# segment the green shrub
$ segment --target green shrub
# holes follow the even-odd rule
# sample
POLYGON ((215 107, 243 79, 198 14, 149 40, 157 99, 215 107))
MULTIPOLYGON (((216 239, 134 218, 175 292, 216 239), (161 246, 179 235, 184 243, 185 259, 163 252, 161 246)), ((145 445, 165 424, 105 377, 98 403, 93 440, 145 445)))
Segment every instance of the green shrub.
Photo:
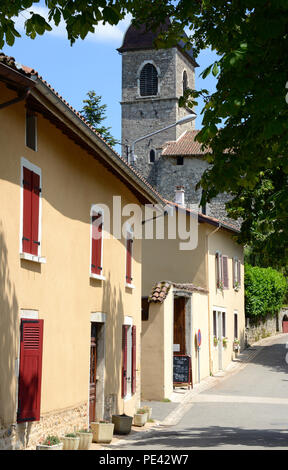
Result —
POLYGON ((267 268, 253 267, 246 264, 245 267, 245 308, 246 316, 252 318, 258 317, 265 318, 268 314, 275 315, 279 311, 283 304, 285 296, 287 292, 287 281, 283 274, 271 268, 267 268))

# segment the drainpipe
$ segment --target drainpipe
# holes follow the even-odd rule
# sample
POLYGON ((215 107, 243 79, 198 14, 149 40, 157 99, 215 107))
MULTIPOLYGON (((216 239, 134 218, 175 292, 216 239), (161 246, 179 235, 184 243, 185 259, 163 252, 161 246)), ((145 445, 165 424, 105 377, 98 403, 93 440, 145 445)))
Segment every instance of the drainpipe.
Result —
POLYGON ((9 106, 19 102, 26 99, 29 95, 31 90, 31 88, 27 88, 29 89, 26 89, 23 95, 18 96, 18 97, 8 101, 0 104, 0 109, 3 109, 9 106))
MULTIPOLYGON (((208 331, 209 357, 209 372, 211 375, 212 371, 212 367, 211 348, 211 343, 210 339, 211 335, 210 320, 210 294, 209 283, 208 285, 208 331)), ((207 239, 206 262, 206 267, 208 278, 208 284, 209 282, 209 266, 208 259, 209 255, 208 250, 208 237, 214 234, 221 228, 222 224, 221 225, 220 221, 218 227, 207 235, 207 239)))

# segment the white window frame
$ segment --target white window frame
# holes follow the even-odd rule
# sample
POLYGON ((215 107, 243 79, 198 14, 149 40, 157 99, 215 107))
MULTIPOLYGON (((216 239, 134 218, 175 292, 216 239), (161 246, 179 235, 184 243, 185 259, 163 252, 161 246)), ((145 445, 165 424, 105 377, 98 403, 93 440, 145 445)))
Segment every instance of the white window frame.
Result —
POLYGON ((42 247, 42 173, 40 168, 23 157, 21 157, 20 187, 20 217, 19 250, 20 258, 23 259, 39 263, 46 263, 46 258, 41 255, 42 247), (40 243, 38 246, 38 254, 34 255, 30 253, 23 252, 23 219, 24 197, 24 189, 23 185, 24 173, 24 167, 33 172, 39 175, 40 185, 41 190, 39 194, 39 209, 38 232, 38 239, 40 243))
MULTIPOLYGON (((226 334, 227 332, 227 309, 224 307, 213 306, 212 309, 212 316, 214 311, 216 312, 216 331, 218 340, 219 340, 218 336, 219 336, 218 314, 219 313, 221 313, 221 333, 222 333, 221 337, 221 341, 226 337, 227 339, 227 336, 223 336, 223 313, 225 316, 225 324, 226 334)), ((212 338, 213 344, 214 342, 214 333, 212 338)), ((218 345, 213 347, 215 348, 213 349, 218 349, 218 345)), ((212 317, 212 329, 213 327, 213 316, 212 317)), ((224 349, 223 342, 222 343, 222 349, 224 349)))
POLYGON ((238 275, 238 262, 240 266, 239 268, 241 271, 241 262, 239 258, 237 257, 233 257, 233 288, 235 288, 235 283, 238 283, 239 285, 239 289, 241 286, 241 282, 239 282, 238 275))
POLYGON ((106 278, 103 274, 103 252, 104 244, 103 246, 104 230, 104 210, 101 206, 94 204, 91 206, 90 213, 90 251, 89 268, 89 272, 90 278, 96 279, 99 280, 106 280, 106 278), (92 253, 92 215, 96 213, 101 213, 102 221, 102 227, 101 248, 101 260, 102 274, 98 274, 92 273, 91 269, 92 253))
POLYGON ((127 288, 134 289, 135 285, 131 282, 132 283, 127 282, 127 261, 128 243, 128 239, 132 239, 131 254, 131 277, 133 280, 133 261, 134 241, 134 233, 132 228, 130 225, 126 225, 126 234, 125 249, 126 247, 125 254, 125 287, 127 288))

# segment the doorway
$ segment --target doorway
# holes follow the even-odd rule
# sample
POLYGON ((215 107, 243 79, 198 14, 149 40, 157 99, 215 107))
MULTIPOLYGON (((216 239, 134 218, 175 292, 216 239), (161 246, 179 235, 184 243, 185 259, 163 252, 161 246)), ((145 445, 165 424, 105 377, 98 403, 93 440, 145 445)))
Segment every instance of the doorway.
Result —
POLYGON ((185 310, 186 301, 186 297, 174 297, 174 330, 173 349, 174 355, 186 355, 186 325, 185 316, 186 308, 185 310))
POLYGON ((103 418, 104 408, 104 383, 105 361, 105 324, 98 322, 91 322, 90 358, 89 404, 89 423, 103 418))

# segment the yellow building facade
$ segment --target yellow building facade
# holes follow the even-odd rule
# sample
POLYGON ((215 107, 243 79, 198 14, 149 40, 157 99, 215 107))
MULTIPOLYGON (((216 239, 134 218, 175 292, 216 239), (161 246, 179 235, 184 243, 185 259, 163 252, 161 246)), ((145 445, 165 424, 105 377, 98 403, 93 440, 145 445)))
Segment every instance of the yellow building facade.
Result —
POLYGON ((83 120, 57 93, 33 71, 19 67, 9 58, 1 56, 0 67, 1 124, 0 129, 1 150, 0 155, 0 251, 1 255, 0 276, 0 427, 2 448, 33 448, 47 433, 59 435, 89 426, 89 422, 99 419, 110 419, 112 414, 134 414, 140 402, 141 268, 141 239, 136 239, 129 245, 117 218, 123 205, 153 203, 158 201, 158 196, 83 120), (100 213, 102 220, 100 245, 94 246, 94 222, 100 213), (118 226, 119 238, 112 232, 113 224, 118 226), (41 348, 40 356, 32 349, 41 348), (98 250, 95 262, 93 249, 98 250), (33 183, 29 191, 29 177, 33 183))

